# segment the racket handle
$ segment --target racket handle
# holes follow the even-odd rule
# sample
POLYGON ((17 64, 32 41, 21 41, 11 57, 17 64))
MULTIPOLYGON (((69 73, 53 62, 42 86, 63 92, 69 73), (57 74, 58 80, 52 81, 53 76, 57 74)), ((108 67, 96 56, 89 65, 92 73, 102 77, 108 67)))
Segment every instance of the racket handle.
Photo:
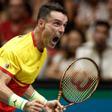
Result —
POLYGON ((61 97, 62 93, 62 91, 59 91, 57 99, 59 101, 61 97))
POLYGON ((74 105, 74 103, 70 103, 70 104, 64 106, 64 108, 66 108, 70 106, 74 105))

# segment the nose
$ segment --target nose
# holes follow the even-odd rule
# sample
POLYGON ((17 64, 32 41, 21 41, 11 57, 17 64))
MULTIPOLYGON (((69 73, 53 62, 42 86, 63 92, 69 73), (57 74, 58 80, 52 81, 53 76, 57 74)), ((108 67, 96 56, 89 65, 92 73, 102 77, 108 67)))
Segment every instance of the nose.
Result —
POLYGON ((62 36, 65 30, 65 27, 64 26, 60 26, 59 31, 59 32, 62 36))

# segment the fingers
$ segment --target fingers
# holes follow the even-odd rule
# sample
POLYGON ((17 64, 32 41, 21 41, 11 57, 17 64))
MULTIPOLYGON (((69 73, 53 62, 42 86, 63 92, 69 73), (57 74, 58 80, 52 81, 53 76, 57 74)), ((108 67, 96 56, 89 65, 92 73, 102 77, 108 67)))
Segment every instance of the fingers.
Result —
POLYGON ((60 107, 55 108, 55 112, 62 112, 66 110, 66 109, 63 105, 63 108, 58 108, 60 107))
POLYGON ((56 105, 55 103, 56 107, 55 105, 56 108, 56 112, 58 112, 59 109, 60 111, 61 112, 62 112, 64 108, 64 106, 62 106, 58 100, 55 100, 56 105))
POLYGON ((63 112, 64 108, 65 107, 61 105, 58 100, 51 100, 53 101, 48 101, 46 106, 47 106, 56 112, 63 112))
POLYGON ((35 100, 33 101, 35 102, 31 102, 36 106, 43 107, 44 105, 45 104, 39 101, 35 100))
POLYGON ((63 108, 63 106, 59 103, 60 102, 56 100, 57 105, 59 108, 63 108))
POLYGON ((36 100, 34 100, 30 102, 27 102, 24 108, 25 111, 36 112, 41 112, 43 110, 44 106, 45 105, 36 100))
POLYGON ((53 112, 62 112, 66 110, 65 108, 61 109, 59 108, 55 108, 53 112))

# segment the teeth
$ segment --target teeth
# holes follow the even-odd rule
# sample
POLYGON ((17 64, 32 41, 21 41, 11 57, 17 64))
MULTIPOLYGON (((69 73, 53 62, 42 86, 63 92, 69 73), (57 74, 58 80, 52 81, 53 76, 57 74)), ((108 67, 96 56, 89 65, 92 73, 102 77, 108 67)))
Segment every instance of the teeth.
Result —
POLYGON ((56 42, 52 41, 52 44, 56 44, 56 42))

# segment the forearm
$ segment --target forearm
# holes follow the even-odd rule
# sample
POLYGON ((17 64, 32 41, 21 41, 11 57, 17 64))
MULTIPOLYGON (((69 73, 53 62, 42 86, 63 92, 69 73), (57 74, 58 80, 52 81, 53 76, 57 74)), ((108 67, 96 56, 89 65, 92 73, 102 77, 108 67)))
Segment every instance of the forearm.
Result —
POLYGON ((22 97, 19 96, 12 92, 14 91, 10 90, 10 88, 6 87, 8 86, 4 84, 0 84, 0 101, 1 101, 10 106, 14 106, 16 108, 23 110, 25 105, 28 101, 27 100, 22 98, 22 97))
POLYGON ((8 104, 8 101, 9 97, 13 95, 14 94, 12 90, 11 90, 4 84, 0 82, 0 101, 4 102, 4 103, 8 104))
POLYGON ((28 89, 27 90, 24 95, 27 99, 31 101, 36 99, 37 100, 40 102, 45 104, 47 101, 48 100, 41 95, 30 85, 28 89))
POLYGON ((24 95, 27 99, 31 99, 30 98, 34 92, 35 90, 32 86, 31 84, 28 89, 26 91, 24 95))
POLYGON ((12 90, 9 88, 8 88, 7 84, 11 81, 11 77, 4 73, 5 72, 0 71, 0 101, 4 102, 4 103, 8 104, 8 100, 10 96, 14 94, 12 90))
POLYGON ((23 109, 25 105, 27 101, 28 103, 28 101, 17 95, 6 85, 12 80, 11 77, 1 71, 0 72, 0 101, 10 106, 14 106, 16 108, 23 110, 23 109))

